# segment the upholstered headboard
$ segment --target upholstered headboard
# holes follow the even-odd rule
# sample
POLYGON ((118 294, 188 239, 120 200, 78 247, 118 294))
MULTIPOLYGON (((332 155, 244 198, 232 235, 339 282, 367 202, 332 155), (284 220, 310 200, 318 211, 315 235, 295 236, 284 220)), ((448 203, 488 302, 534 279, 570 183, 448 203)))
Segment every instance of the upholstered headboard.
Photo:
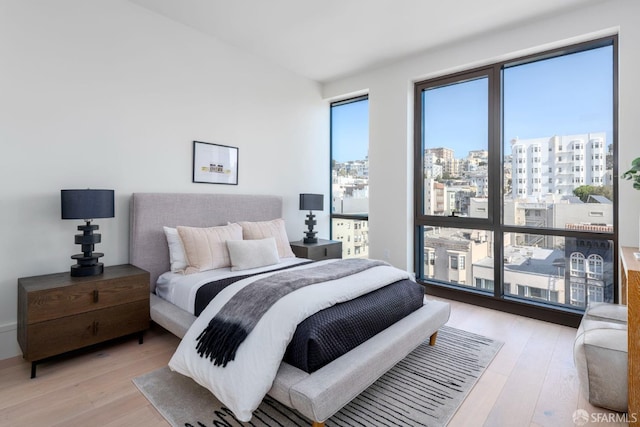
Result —
POLYGON ((225 225, 229 222, 244 221, 261 221, 282 218, 282 198, 278 196, 258 195, 166 193, 134 193, 131 198, 130 207, 130 263, 150 272, 150 280, 151 291, 155 291, 155 286, 158 276, 169 270, 169 257, 168 246, 162 226, 175 227, 179 225, 201 227, 225 225))

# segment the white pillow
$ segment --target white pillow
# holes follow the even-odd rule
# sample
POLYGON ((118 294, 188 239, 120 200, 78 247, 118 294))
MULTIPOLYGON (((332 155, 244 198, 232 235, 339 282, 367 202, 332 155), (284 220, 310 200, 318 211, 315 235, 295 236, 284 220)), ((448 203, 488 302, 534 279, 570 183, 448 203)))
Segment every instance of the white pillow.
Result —
POLYGON ((186 257, 184 251, 183 245, 176 228, 173 228, 164 226, 163 228, 168 244, 170 260, 170 268, 171 272, 176 273, 183 272, 187 266, 186 257))
POLYGON ((227 245, 231 262, 231 271, 243 270, 265 266, 276 264, 280 262, 275 238, 269 236, 269 238, 257 240, 227 240, 227 245))
POLYGON ((228 250, 226 244, 226 240, 242 240, 242 228, 237 224, 229 224, 231 225, 203 228, 178 226, 177 230, 183 245, 188 266, 185 270, 185 274, 190 274, 213 269, 231 266, 228 250))
POLYGON ((242 228, 243 240, 249 240, 262 239, 270 237, 275 238, 276 245, 279 257, 282 258, 295 257, 295 255, 291 249, 285 226, 284 220, 282 218, 269 221, 247 222, 238 222, 242 228))

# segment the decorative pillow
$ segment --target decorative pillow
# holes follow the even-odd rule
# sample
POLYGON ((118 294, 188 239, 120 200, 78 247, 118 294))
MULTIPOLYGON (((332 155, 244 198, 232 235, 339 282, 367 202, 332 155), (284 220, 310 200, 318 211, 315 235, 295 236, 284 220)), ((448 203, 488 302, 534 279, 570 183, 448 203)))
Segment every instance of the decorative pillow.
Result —
POLYGON ((279 262, 279 258, 275 240, 272 236, 268 238, 257 240, 227 240, 227 245, 231 262, 231 271, 243 270, 276 264, 279 262))
POLYGON ((290 246, 285 227, 285 223, 283 219, 270 220, 272 221, 250 222, 241 222, 237 223, 242 227, 242 232, 244 240, 249 240, 264 239, 270 237, 274 237, 279 257, 282 258, 296 257, 290 246))
POLYGON ((182 242, 176 228, 173 228, 164 226, 163 228, 167 241, 169 250, 170 262, 170 271, 176 273, 183 272, 187 265, 187 263, 182 242))
POLYGON ((231 266, 228 249, 225 241, 232 240, 242 240, 242 228, 237 224, 230 224, 225 226, 202 228, 179 226, 177 228, 178 233, 182 241, 188 266, 185 270, 185 274, 190 274, 198 272, 231 266))

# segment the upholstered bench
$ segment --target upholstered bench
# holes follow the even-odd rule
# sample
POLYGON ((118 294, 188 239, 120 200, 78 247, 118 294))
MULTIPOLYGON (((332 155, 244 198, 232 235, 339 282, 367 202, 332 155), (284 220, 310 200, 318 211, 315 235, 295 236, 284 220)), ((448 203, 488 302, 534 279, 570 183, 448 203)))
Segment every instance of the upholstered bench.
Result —
POLYGON ((585 396, 592 405, 622 412, 627 412, 628 397, 627 374, 628 370, 627 349, 627 307, 622 305, 603 303, 597 303, 589 306, 586 311, 577 332, 574 344, 574 359, 580 383, 585 396))

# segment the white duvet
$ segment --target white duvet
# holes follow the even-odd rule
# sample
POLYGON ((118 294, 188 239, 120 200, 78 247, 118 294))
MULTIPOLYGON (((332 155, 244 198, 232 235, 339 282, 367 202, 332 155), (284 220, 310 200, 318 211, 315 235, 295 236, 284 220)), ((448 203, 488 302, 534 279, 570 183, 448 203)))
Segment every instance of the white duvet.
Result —
MULTIPOLYGON (((271 386, 288 345, 299 323, 311 315, 334 304, 349 300, 399 280, 409 278, 409 273, 390 266, 377 266, 348 277, 308 286, 291 293, 281 299, 268 310, 238 349, 235 360, 228 363, 227 367, 214 366, 209 359, 200 357, 196 351, 196 338, 220 309, 235 293, 255 280, 275 273, 267 273, 239 281, 227 287, 214 298, 189 329, 169 362, 169 368, 189 377, 210 391, 242 421, 249 421, 271 386)), ((328 260, 293 268, 303 269, 337 261, 328 260)))

